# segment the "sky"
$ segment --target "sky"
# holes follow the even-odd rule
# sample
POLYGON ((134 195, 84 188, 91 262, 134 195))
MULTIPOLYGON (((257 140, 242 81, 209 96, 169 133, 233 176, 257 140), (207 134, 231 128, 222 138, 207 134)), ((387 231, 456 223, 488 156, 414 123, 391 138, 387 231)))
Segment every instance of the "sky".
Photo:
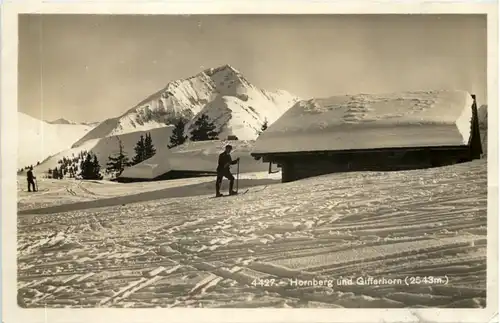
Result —
POLYGON ((207 68, 229 64, 239 70, 255 86, 268 90, 282 89, 305 99, 343 94, 392 92, 409 90, 454 89, 466 90, 476 94, 479 104, 487 104, 487 28, 485 15, 231 15, 224 16, 138 15, 45 15, 19 15, 19 84, 18 89, 19 111, 44 120, 63 118, 78 122, 95 122, 120 115, 171 81, 192 76, 207 68))

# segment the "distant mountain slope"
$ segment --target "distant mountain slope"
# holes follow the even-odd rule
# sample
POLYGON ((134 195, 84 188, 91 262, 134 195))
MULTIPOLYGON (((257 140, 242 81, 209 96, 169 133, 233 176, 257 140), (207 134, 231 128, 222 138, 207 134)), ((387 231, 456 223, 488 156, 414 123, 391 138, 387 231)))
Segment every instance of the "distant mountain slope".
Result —
POLYGON ((65 124, 80 125, 84 125, 94 127, 100 124, 100 122, 80 122, 80 123, 68 120, 64 118, 60 118, 52 121, 46 121, 47 123, 52 124, 65 124))
POLYGON ((180 116, 192 121, 187 126, 186 130, 192 129, 193 117, 202 112, 214 118, 218 129, 224 132, 220 135, 236 134, 240 139, 252 140, 257 137, 256 131, 266 119, 271 123, 295 103, 299 99, 285 91, 270 92, 259 89, 249 83, 240 72, 227 64, 221 67, 208 69, 194 76, 168 83, 166 87, 148 97, 135 106, 116 118, 110 118, 99 125, 72 146, 76 147, 88 140, 138 131, 145 131, 171 124, 180 116))
POLYGON ((26 166, 35 165, 50 156, 58 153, 65 149, 69 148, 76 141, 91 131, 92 127, 87 125, 61 124, 51 124, 22 113, 18 111, 18 168, 22 168, 26 166))
POLYGON ((77 124, 76 122, 70 121, 66 119, 62 118, 59 118, 59 119, 51 121, 46 121, 47 123, 52 124, 77 124))
MULTIPOLYGON (((81 151, 93 152, 98 158, 102 171, 106 169, 106 164, 109 156, 119 152, 119 138, 123 143, 124 151, 131 160, 135 154, 134 148, 141 135, 145 135, 147 131, 138 131, 128 133, 89 140, 77 147, 69 148, 60 152, 48 159, 39 166, 34 168, 36 171, 45 173, 49 169, 53 169, 58 166, 59 168, 58 161, 64 158, 71 158, 79 155, 81 151)), ((159 150, 161 147, 166 146, 166 143, 172 132, 173 126, 165 126, 160 128, 156 128, 148 131, 151 135, 154 146, 159 150)))

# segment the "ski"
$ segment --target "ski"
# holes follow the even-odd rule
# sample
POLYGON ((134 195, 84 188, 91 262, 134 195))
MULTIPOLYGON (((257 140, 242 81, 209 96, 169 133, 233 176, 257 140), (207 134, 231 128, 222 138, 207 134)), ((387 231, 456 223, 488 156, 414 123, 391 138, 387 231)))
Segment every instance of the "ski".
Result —
POLYGON ((45 192, 49 190, 47 189, 41 189, 36 191, 32 191, 30 192, 27 190, 23 190, 25 189, 21 190, 23 192, 30 193, 45 192))
POLYGON ((232 195, 227 194, 225 195, 210 197, 213 198, 217 198, 228 197, 242 195, 248 192, 250 190, 248 189, 247 189, 241 193, 237 192, 239 193, 232 195))

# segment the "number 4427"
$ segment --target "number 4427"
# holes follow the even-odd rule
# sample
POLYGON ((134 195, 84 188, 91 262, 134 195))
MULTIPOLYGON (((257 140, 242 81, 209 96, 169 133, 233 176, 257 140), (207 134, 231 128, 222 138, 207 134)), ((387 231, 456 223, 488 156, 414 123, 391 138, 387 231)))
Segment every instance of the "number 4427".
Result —
POLYGON ((264 287, 270 287, 278 285, 276 279, 263 279, 257 278, 252 281, 251 285, 255 286, 264 287))

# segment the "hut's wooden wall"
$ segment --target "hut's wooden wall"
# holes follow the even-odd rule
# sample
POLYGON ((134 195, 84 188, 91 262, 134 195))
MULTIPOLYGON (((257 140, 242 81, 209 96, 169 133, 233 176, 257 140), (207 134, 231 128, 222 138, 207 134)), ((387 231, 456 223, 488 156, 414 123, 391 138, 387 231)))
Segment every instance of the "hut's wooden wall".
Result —
POLYGON ((274 162, 281 164, 282 172, 282 181, 287 182, 310 177, 339 172, 362 171, 390 171, 419 169, 433 167, 444 166, 472 160, 469 150, 466 146, 462 149, 416 150, 372 151, 369 150, 362 152, 351 153, 309 154, 272 158, 274 162))

